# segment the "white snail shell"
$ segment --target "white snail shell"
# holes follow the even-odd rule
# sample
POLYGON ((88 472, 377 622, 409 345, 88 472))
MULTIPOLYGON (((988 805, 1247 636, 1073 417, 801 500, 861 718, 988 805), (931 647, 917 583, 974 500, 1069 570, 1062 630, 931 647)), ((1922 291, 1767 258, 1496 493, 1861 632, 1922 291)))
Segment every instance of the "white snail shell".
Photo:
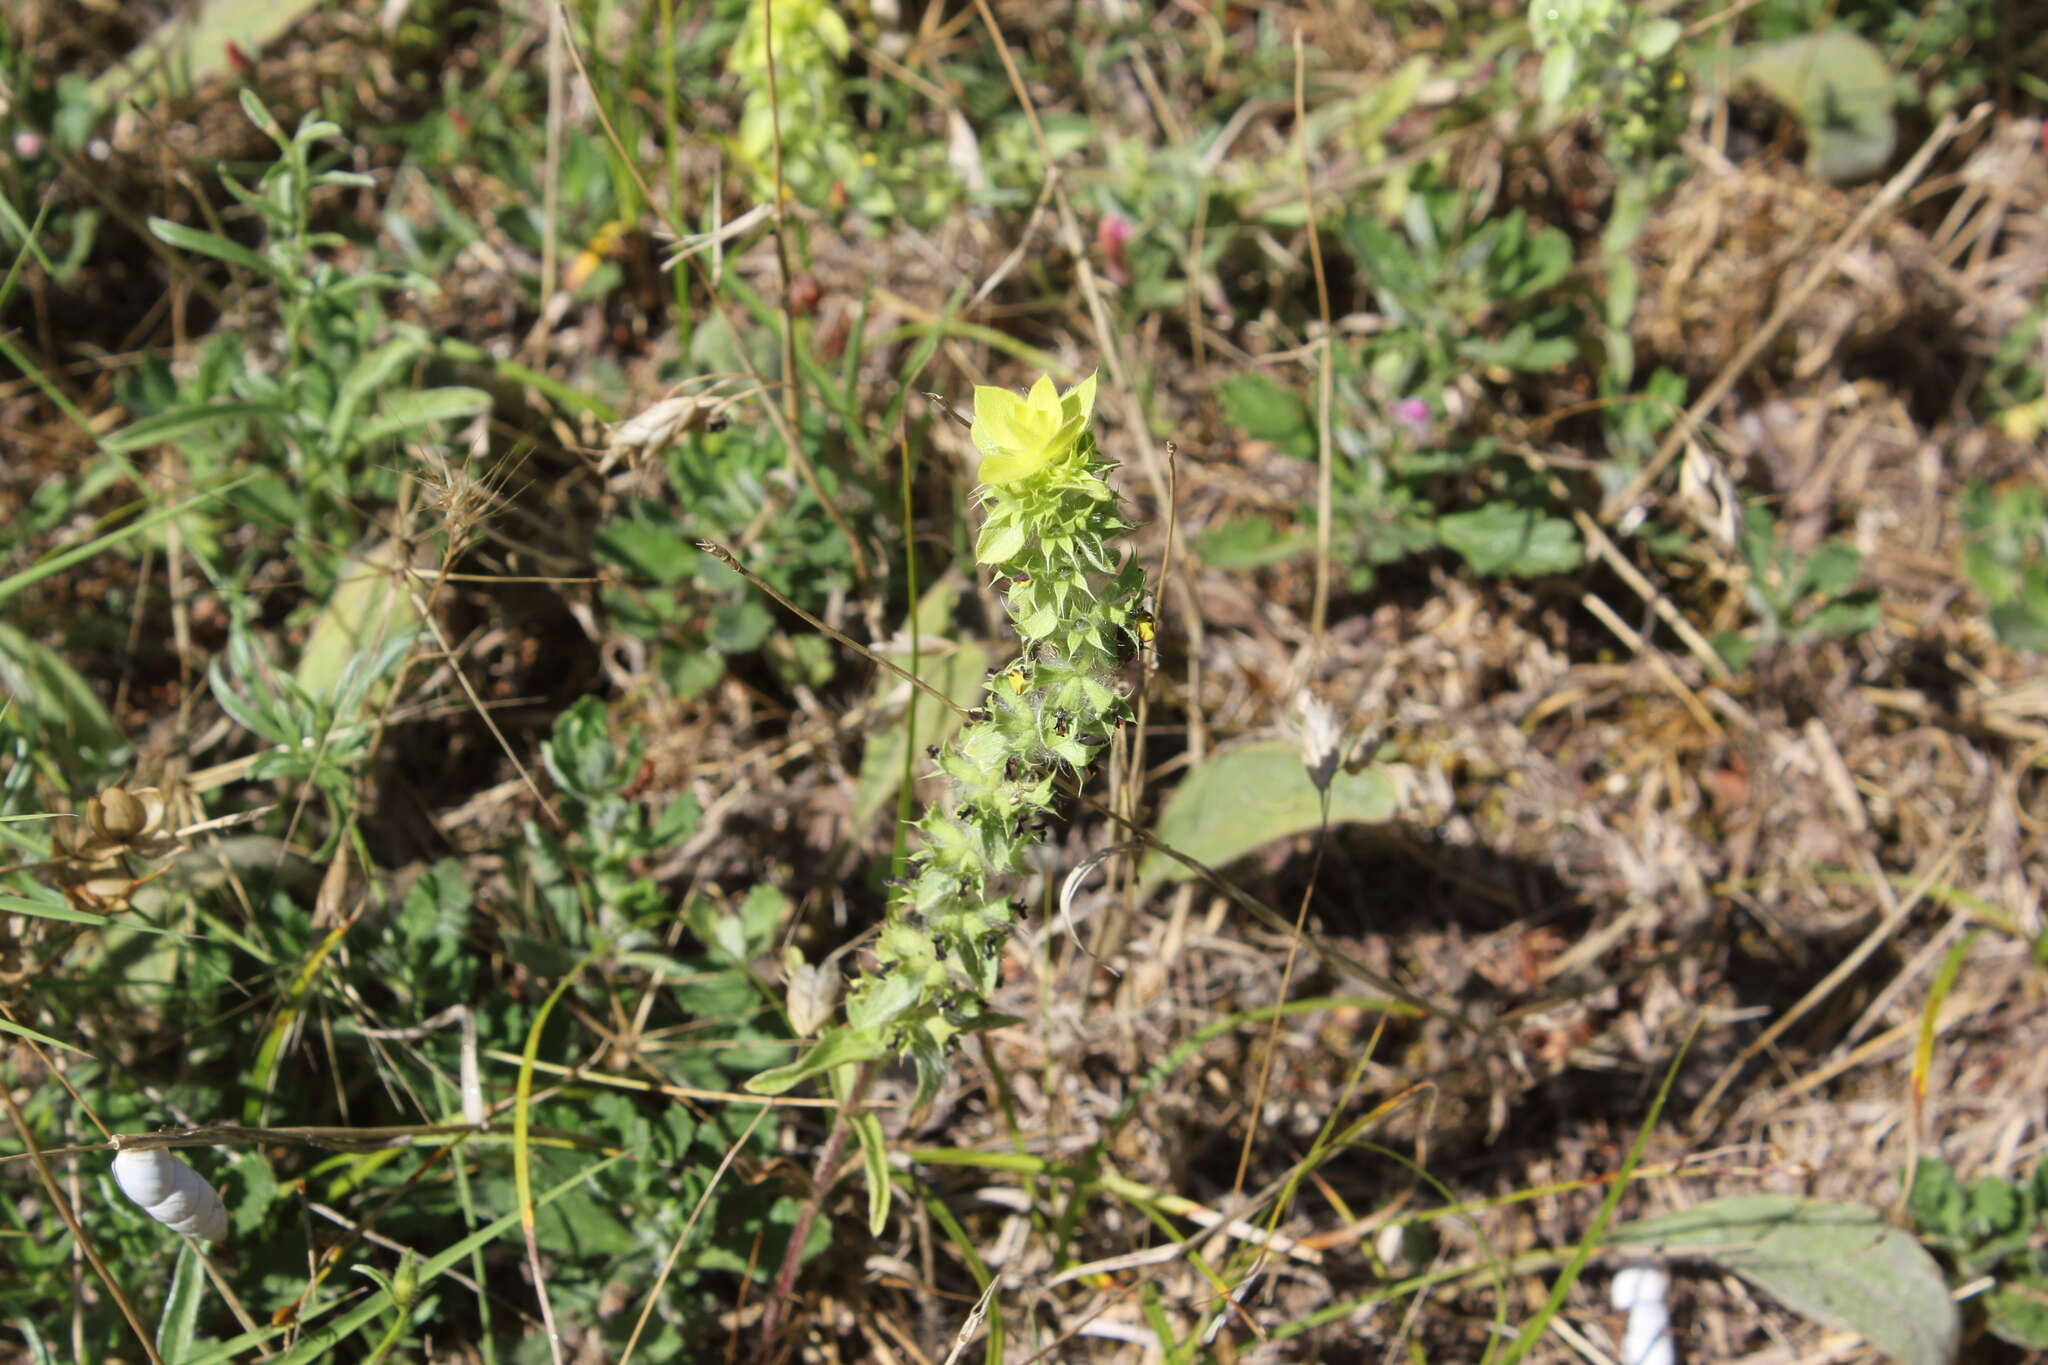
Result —
POLYGON ((1627 1313, 1622 1350, 1623 1365, 1676 1365, 1676 1354, 1668 1305, 1665 1301, 1670 1278, 1662 1269, 1647 1265, 1631 1265, 1617 1271, 1612 1281, 1611 1302, 1614 1307, 1627 1313))
POLYGON ((155 1220, 177 1231, 208 1241, 217 1241, 226 1236, 229 1218, 220 1196, 196 1171, 165 1148, 119 1150, 113 1161, 113 1174, 121 1190, 155 1220))

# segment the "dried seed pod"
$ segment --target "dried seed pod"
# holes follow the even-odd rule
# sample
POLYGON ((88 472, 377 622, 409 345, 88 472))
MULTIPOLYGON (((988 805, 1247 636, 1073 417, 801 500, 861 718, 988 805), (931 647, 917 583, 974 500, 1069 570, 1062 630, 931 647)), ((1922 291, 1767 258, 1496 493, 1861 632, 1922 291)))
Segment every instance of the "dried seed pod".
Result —
POLYGON ((742 395, 699 394, 667 397, 612 428, 599 472, 606 472, 621 459, 644 457, 659 452, 686 434, 723 431, 727 422, 724 412, 742 395))
POLYGON ((108 863, 128 853, 157 858, 175 847, 175 840, 161 829, 168 809, 164 793, 155 787, 128 789, 118 786, 110 786, 86 802, 83 818, 66 822, 58 829, 57 851, 72 859, 90 863, 108 863))
POLYGON ((148 814, 142 802, 121 786, 110 786, 97 796, 88 801, 87 813, 88 823, 103 839, 125 844, 144 832, 148 826, 148 814))
POLYGON ((119 1150, 113 1161, 113 1175, 122 1192, 157 1221, 177 1231, 208 1241, 220 1241, 228 1231, 228 1215, 219 1194, 194 1170, 164 1147, 119 1150))

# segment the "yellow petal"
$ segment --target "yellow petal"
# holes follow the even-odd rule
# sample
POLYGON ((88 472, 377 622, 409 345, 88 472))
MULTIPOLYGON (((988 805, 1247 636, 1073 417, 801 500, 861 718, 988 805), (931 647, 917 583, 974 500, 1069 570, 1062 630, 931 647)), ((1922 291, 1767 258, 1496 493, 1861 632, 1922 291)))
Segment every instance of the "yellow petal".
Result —
POLYGON ((1028 401, 1031 408, 1038 411, 1050 411, 1057 414, 1061 406, 1058 392, 1049 376, 1041 375, 1030 391, 1028 401))
POLYGON ((1097 374, 1093 372, 1061 398, 1064 420, 1071 421, 1078 417, 1084 426, 1090 416, 1096 390, 1097 374))

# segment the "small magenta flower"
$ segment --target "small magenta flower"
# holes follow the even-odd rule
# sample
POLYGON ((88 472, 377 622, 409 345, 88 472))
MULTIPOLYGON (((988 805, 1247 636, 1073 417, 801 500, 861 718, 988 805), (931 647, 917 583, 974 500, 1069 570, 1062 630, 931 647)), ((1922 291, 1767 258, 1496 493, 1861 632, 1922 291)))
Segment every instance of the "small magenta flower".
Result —
POLYGON ((23 160, 31 160, 40 156, 44 149, 44 142, 41 136, 33 131, 25 130, 16 133, 13 141, 14 155, 23 160))
POLYGON ((1419 397, 1410 396, 1398 400, 1391 405, 1391 415, 1395 422, 1415 438, 1420 439, 1428 433, 1431 420, 1431 410, 1427 401, 1419 397))

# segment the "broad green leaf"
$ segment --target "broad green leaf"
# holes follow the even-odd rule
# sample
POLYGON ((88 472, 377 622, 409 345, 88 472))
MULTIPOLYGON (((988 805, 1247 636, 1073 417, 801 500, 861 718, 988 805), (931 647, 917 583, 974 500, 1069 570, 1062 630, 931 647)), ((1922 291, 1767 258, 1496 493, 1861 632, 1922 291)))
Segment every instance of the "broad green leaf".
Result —
POLYGON ((1317 439, 1311 411, 1302 397, 1260 373, 1246 371, 1226 379, 1218 386, 1217 395, 1229 423, 1253 439, 1269 442, 1284 453, 1309 460, 1317 455, 1317 439))
POLYGON ((1437 520, 1437 532, 1444 545, 1458 553, 1477 574, 1502 574, 1522 577, 1567 572, 1579 566, 1582 552, 1576 530, 1569 521, 1543 514, 1540 510, 1499 499, 1478 509, 1444 516, 1437 520))
POLYGON ((101 108, 145 82, 175 91, 191 91, 230 68, 229 46, 252 58, 315 4, 315 0, 207 0, 200 4, 173 9, 142 43, 138 44, 122 62, 94 80, 90 93, 101 108))
POLYGON ((1984 1305, 1991 1332, 2002 1340, 2029 1350, 2048 1350, 2048 1277, 2025 1276, 1995 1288, 1985 1296, 1984 1305))
POLYGON ((775 623, 774 615, 757 599, 750 596, 726 602, 713 609, 707 622, 706 633, 707 642, 715 649, 726 655, 745 654, 759 648, 773 631, 775 623))
POLYGON ((1383 308, 1402 322, 1415 322, 1430 315, 1430 283, 1406 243, 1377 218, 1363 212, 1354 212, 1344 219, 1339 229, 1358 265, 1378 297, 1383 308))
MULTIPOLYGON (((1323 803, 1303 764, 1299 746, 1289 741, 1257 741, 1218 753, 1190 774, 1166 802, 1156 830, 1157 838, 1204 864, 1217 868, 1274 841, 1317 829, 1323 820, 1323 803)), ((1357 773, 1337 772, 1328 788, 1330 823, 1384 823, 1394 815, 1395 799, 1392 784, 1376 767, 1357 773)), ((1147 854, 1140 868, 1140 897, 1164 881, 1185 879, 1194 873, 1155 849, 1147 854)))
POLYGON ((1700 1257, 1730 1270, 1816 1322, 1852 1330, 1903 1365, 1947 1365, 1956 1358, 1961 1320, 1938 1264, 1912 1236, 1885 1223, 1876 1211, 1863 1206, 1784 1195, 1749 1195, 1712 1200, 1683 1212, 1634 1222, 1614 1231, 1609 1244, 1651 1250, 1661 1256, 1700 1257))
POLYGON ((188 1240, 182 1244, 173 1271, 170 1288, 159 1321, 155 1342, 158 1354, 166 1365, 179 1365, 192 1355, 199 1309, 206 1289, 206 1275, 192 1243, 188 1240))
POLYGON ((1891 156, 1896 136, 1893 114, 1893 81, 1883 53, 1869 41, 1842 27, 1817 34, 1735 49, 1733 76, 1755 82, 1792 110, 1802 121, 1808 140, 1807 172, 1837 182, 1859 180, 1881 171, 1891 156))
POLYGON ((746 1083, 746 1088, 754 1093, 772 1096, 782 1094, 808 1078, 825 1073, 842 1064, 875 1060, 884 1055, 886 1048, 881 1037, 842 1026, 831 1030, 799 1058, 787 1064, 761 1072, 746 1083))
POLYGON ((2011 648, 2048 654, 2048 613, 2042 613, 2027 604, 2015 601, 1994 606, 1988 613, 1988 619, 2000 642, 2011 648))
POLYGON ((1511 296, 1525 301, 1561 283, 1570 271, 1574 261, 1574 253, 1570 237, 1557 228, 1545 228, 1523 242, 1517 266, 1520 276, 1511 296))
POLYGON ((1544 54, 1539 73, 1539 95, 1545 110, 1557 110, 1562 106, 1570 90, 1577 72, 1577 51, 1567 42, 1552 47, 1544 54))
POLYGON ((403 550, 397 541, 386 541, 372 545, 354 558, 312 626, 294 676, 299 685, 313 695, 331 695, 351 659, 382 649, 392 639, 410 637, 420 623, 414 600, 404 576, 403 550))
POLYGON ((1214 526, 1194 538, 1193 547, 1199 558, 1208 566, 1227 571, 1241 571, 1259 568, 1280 562, 1313 547, 1313 535, 1299 530, 1285 530, 1263 517, 1237 517, 1214 526))
POLYGON ((664 586, 676 584, 692 573, 703 556, 685 536, 679 534, 673 522, 666 524, 634 517, 623 517, 610 520, 595 533, 593 547, 599 561, 624 569, 634 576, 646 578, 664 586))
POLYGON ((1834 539, 1821 544, 1807 559, 1801 569, 1794 591, 1795 596, 1814 594, 1833 596, 1843 592, 1855 583, 1860 574, 1860 552, 1846 540, 1834 539))
POLYGON ((1669 54, 1675 47, 1683 32, 1682 26, 1676 19, 1658 18, 1641 25, 1631 35, 1630 46, 1635 55, 1645 61, 1656 61, 1669 54))
POLYGON ((1968 1206, 1967 1197, 1948 1164, 1937 1156, 1922 1156, 1916 1165, 1906 1209, 1922 1234, 1944 1239, 1959 1239, 1964 1235, 1968 1206))
POLYGON ((441 421, 465 419, 486 411, 491 403, 489 394, 480 389, 452 386, 388 396, 381 405, 377 416, 359 425, 353 433, 353 444, 359 448, 441 421))

